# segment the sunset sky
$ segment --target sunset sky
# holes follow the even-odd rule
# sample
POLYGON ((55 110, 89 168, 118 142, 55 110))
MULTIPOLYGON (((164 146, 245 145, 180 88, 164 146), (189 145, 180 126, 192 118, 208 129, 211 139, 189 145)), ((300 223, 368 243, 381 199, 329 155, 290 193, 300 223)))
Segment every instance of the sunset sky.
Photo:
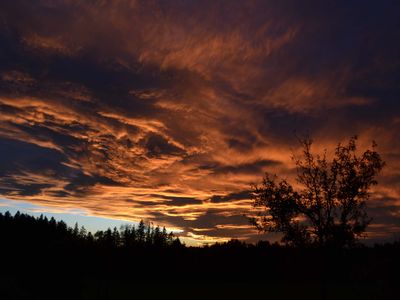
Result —
POLYGON ((238 238, 250 241, 269 238, 276 241, 277 236, 259 235, 244 217, 251 208, 249 193, 252 183, 260 182, 265 171, 275 173, 292 182, 295 174, 291 154, 300 151, 296 136, 308 134, 315 140, 315 152, 333 148, 337 143, 357 134, 360 149, 366 149, 374 139, 387 165, 379 177, 368 210, 374 221, 368 229, 369 240, 393 239, 400 236, 400 1, 286 1, 230 1, 40 0, 4 0, 0 5, 0 207, 21 207, 28 211, 62 213, 71 221, 86 222, 82 216, 99 220, 93 227, 127 221, 145 220, 180 232, 181 237, 194 244, 238 238))

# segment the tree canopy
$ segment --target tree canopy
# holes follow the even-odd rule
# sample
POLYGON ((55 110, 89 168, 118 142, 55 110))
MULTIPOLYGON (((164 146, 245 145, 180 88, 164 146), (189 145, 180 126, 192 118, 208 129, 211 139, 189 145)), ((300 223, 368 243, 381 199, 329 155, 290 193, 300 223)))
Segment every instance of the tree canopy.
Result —
POLYGON ((250 220, 259 230, 267 232, 283 232, 282 242, 297 246, 314 245, 336 247, 353 246, 363 234, 371 221, 366 211, 366 203, 370 196, 370 187, 377 184, 376 177, 385 164, 376 150, 377 144, 373 142, 372 147, 361 154, 357 151, 357 137, 351 137, 346 145, 339 143, 335 149, 332 160, 328 159, 326 150, 321 154, 313 154, 311 150, 313 142, 310 138, 299 139, 303 150, 301 157, 293 156, 297 171, 297 189, 285 179, 280 179, 275 175, 266 173, 261 184, 253 187, 253 204, 257 211, 250 220))

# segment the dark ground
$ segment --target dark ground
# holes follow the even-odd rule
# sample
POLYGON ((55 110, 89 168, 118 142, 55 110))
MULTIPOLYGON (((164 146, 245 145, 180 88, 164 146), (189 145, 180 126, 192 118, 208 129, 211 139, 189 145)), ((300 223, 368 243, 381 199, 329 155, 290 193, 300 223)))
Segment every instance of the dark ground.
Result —
POLYGON ((349 249, 324 249, 312 248, 300 249, 262 243, 255 245, 245 244, 234 240, 227 243, 201 248, 192 248, 181 245, 175 241, 120 243, 107 239, 107 233, 101 238, 89 239, 87 235, 77 233, 54 222, 23 216, 17 218, 0 216, 0 254, 2 259, 0 277, 0 300, 17 299, 283 299, 400 299, 400 242, 370 247, 360 246, 349 249))

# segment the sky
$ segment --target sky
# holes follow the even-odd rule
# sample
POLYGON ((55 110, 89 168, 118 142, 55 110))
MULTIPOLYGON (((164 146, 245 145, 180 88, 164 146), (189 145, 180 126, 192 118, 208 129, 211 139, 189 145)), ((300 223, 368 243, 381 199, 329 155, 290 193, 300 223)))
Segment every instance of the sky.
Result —
POLYGON ((36 217, 45 216, 49 219, 52 217, 59 221, 64 221, 68 226, 73 228, 76 224, 80 227, 84 227, 88 231, 94 233, 99 230, 105 230, 116 227, 118 229, 124 225, 130 225, 137 226, 137 222, 131 222, 128 220, 120 220, 116 219, 92 216, 87 215, 86 211, 78 209, 57 209, 33 204, 28 202, 0 199, 0 213, 5 214, 7 211, 14 215, 19 211, 21 213, 25 213, 36 217))
POLYGON ((315 140, 314 151, 331 148, 357 134, 359 149, 367 149, 374 139, 378 145, 378 151, 387 164, 378 179, 379 185, 374 188, 367 210, 374 220, 368 231, 370 240, 388 240, 400 236, 400 1, 288 1, 219 1, 52 0, 0 1, 0 196, 3 208, 24 205, 37 211, 65 213, 68 218, 95 217, 105 224, 111 220, 146 221, 179 231, 182 238, 201 244, 237 238, 249 241, 262 239, 277 240, 277 235, 260 235, 249 223, 245 216, 251 212, 251 185, 260 182, 265 172, 273 173, 292 181, 296 172, 290 155, 300 152, 297 136, 308 134, 315 140))

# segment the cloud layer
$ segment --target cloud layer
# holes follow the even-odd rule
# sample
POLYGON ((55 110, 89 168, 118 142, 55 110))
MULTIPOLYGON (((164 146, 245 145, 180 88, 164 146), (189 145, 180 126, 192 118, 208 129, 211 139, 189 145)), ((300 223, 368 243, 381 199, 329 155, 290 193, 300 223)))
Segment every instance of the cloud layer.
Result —
POLYGON ((154 1, 102 0, 80 1, 58 0, 18 1, 1 1, 0 8, 0 159, 0 194, 5 198, 64 208, 82 208, 92 214, 134 220, 144 219, 183 230, 186 237, 203 242, 239 237, 253 240, 259 238, 243 216, 250 208, 249 185, 259 181, 266 170, 293 179, 293 165, 289 156, 298 150, 295 135, 308 133, 316 139, 319 149, 329 148, 352 135, 359 134, 361 147, 367 147, 372 139, 376 140, 388 166, 382 175, 369 209, 376 220, 370 236, 382 237, 397 233, 399 228, 400 182, 400 56, 400 5, 390 1, 378 3, 372 1, 305 1, 154 1))

